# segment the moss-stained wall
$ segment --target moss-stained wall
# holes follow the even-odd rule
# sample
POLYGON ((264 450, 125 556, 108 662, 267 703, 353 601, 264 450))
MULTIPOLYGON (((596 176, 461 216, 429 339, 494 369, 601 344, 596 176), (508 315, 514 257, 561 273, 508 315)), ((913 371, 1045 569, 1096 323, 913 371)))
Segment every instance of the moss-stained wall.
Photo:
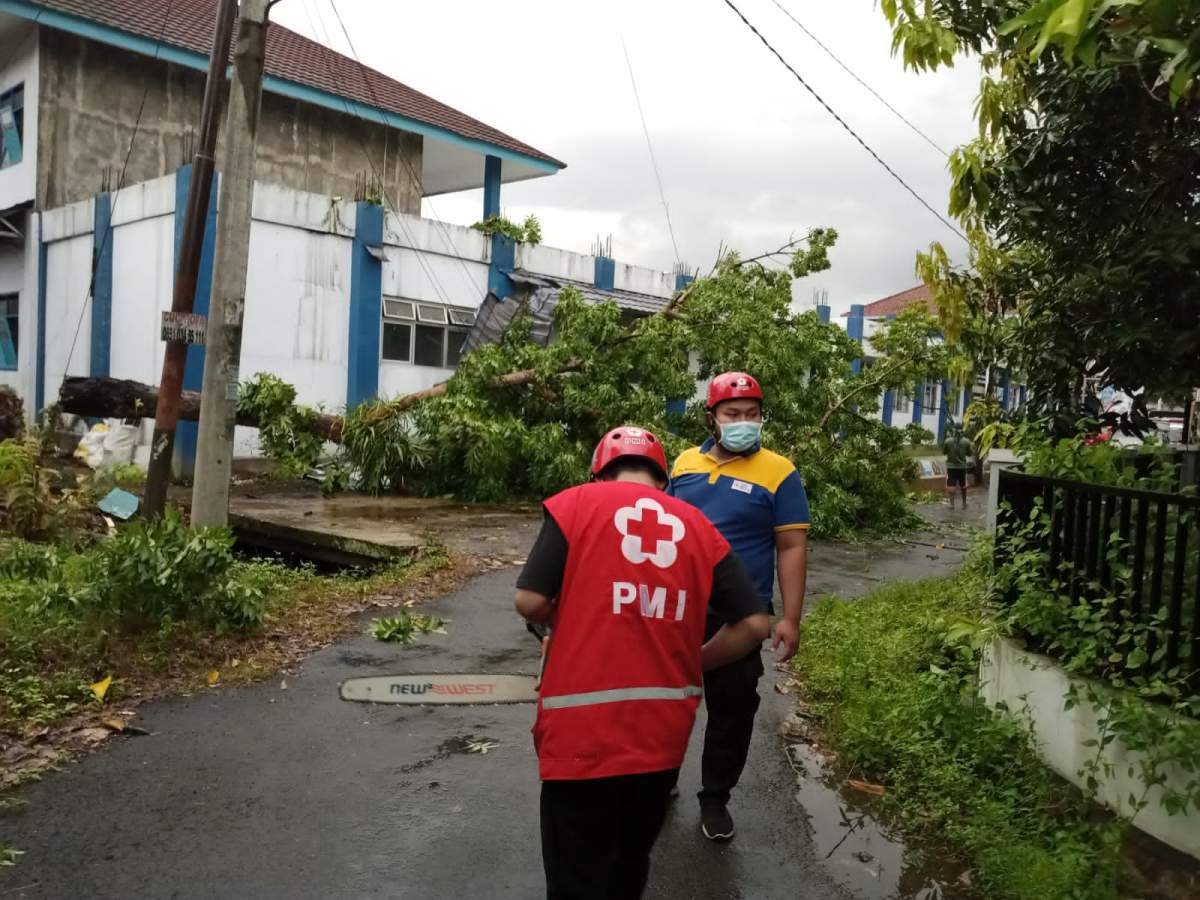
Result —
MULTIPOLYGON (((93 196, 101 187, 104 168, 112 167, 112 186, 120 175, 144 93, 145 103, 124 182, 131 184, 171 173, 185 161, 185 134, 197 130, 204 87, 203 73, 42 27, 41 33, 37 204, 41 208, 52 208, 93 196)), ((255 165, 257 180, 311 192, 353 198, 356 177, 372 172, 363 145, 381 171, 386 189, 400 212, 421 214, 422 137, 265 92, 255 165)))

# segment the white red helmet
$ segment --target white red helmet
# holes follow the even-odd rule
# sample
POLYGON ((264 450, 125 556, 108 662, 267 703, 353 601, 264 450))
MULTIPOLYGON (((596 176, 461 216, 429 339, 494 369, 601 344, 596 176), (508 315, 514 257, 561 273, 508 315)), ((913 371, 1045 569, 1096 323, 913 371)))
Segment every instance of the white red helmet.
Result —
POLYGON ((666 455, 661 443, 652 432, 635 426, 623 426, 611 430, 600 440, 594 452, 591 468, 591 473, 596 476, 615 460, 624 457, 637 457, 647 459, 658 468, 663 481, 668 480, 666 455))

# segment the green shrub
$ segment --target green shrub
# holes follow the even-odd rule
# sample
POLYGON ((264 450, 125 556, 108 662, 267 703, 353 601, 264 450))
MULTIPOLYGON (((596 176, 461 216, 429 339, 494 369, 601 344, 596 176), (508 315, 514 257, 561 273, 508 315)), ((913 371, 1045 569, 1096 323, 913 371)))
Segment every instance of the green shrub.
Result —
POLYGON ((99 543, 90 575, 93 585, 93 603, 98 612, 134 626, 157 624, 164 620, 197 619, 212 626, 243 630, 257 626, 263 617, 263 592, 258 586, 232 578, 234 537, 228 528, 187 528, 176 510, 170 509, 154 523, 138 520, 99 543))
POLYGON ((970 571, 954 579, 888 585, 855 602, 822 601, 805 621, 797 662, 810 708, 820 719, 840 761, 860 777, 886 785, 884 803, 910 830, 935 834, 963 851, 974 865, 980 886, 989 897, 1035 900, 1050 898, 1115 899, 1119 826, 1089 824, 1087 808, 1078 793, 1047 770, 1034 754, 1026 729, 1016 719, 990 711, 977 695, 979 648, 991 634, 981 615, 982 584, 970 571))

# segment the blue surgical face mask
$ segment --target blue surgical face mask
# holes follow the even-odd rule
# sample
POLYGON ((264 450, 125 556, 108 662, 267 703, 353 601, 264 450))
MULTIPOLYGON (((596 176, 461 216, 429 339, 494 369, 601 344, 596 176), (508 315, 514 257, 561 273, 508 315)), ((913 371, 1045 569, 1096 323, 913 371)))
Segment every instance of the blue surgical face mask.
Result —
POLYGON ((718 423, 719 433, 719 443, 727 450, 734 453, 742 453, 753 449, 760 443, 762 422, 754 422, 744 421, 731 423, 718 423))

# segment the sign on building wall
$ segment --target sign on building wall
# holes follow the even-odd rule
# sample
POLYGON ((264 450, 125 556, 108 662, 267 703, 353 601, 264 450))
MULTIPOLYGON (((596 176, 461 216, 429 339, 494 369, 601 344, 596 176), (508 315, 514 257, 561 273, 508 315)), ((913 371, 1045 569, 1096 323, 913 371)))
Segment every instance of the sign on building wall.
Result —
POLYGON ((161 340, 166 341, 176 341, 188 344, 205 345, 206 327, 206 318, 203 314, 168 311, 162 311, 161 340))

